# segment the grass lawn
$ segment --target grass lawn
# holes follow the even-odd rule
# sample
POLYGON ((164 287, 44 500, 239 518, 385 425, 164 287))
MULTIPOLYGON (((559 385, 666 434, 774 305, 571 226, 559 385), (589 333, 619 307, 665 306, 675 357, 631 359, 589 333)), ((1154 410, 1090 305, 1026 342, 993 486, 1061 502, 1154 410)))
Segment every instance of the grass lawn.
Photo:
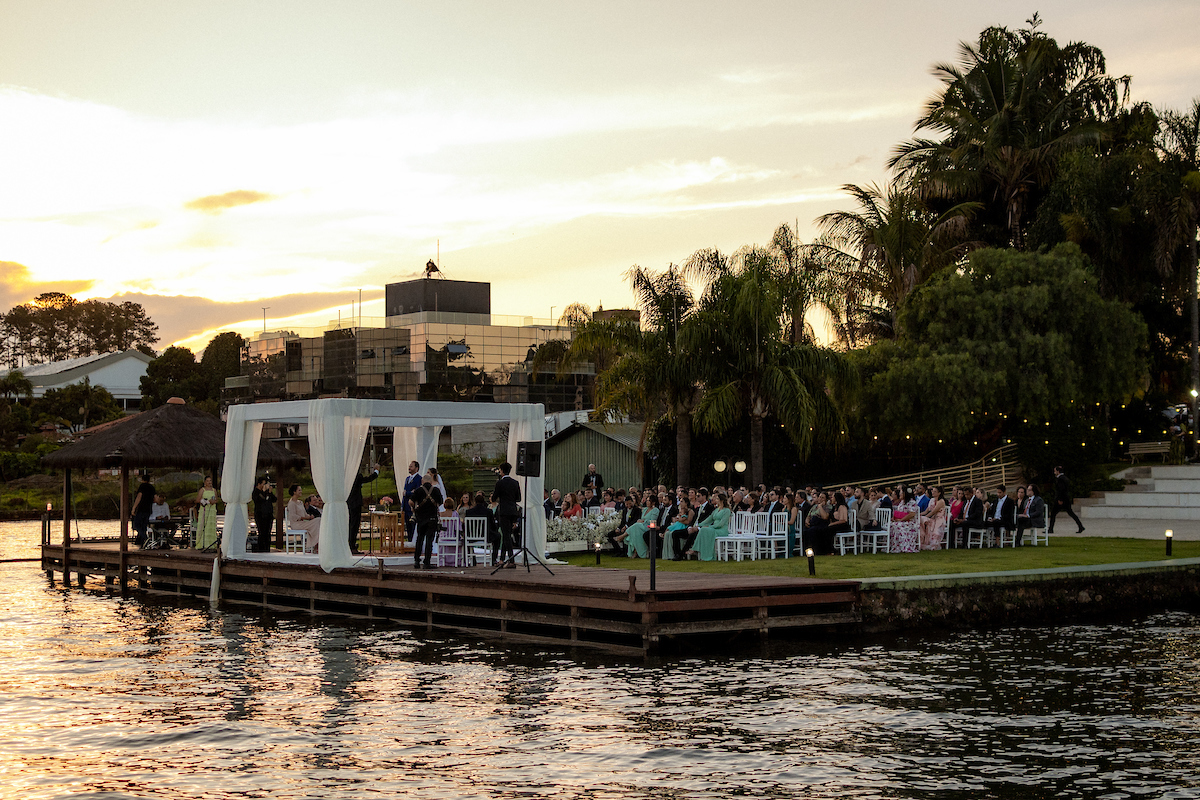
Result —
MULTIPOLYGON (((907 554, 874 554, 816 557, 816 575, 821 578, 846 579, 1003 571, 1162 560, 1166 558, 1164 541, 1102 537, 1052 538, 1050 546, 1011 548, 941 550, 907 554)), ((657 570, 803 577, 808 575, 807 559, 801 558, 735 562, 657 561, 657 570)), ((618 557, 605 552, 601 557, 601 568, 649 569, 649 560, 618 557)), ((1173 558, 1200 558, 1200 541, 1176 541, 1173 547, 1173 558)), ((574 565, 595 567, 595 554, 558 556, 574 565)))

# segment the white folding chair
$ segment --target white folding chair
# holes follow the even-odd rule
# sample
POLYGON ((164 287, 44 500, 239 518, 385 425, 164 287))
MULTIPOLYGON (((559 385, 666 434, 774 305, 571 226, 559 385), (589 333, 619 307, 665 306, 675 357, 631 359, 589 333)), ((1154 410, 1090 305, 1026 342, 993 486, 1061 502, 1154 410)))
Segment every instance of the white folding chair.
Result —
POLYGON ((992 537, 992 529, 987 526, 967 526, 967 531, 966 544, 967 550, 973 546, 978 546, 981 550, 985 545, 985 537, 989 544, 992 537), (973 545, 976 541, 978 545, 973 545))
POLYGON ((862 531, 862 536, 864 544, 864 551, 869 544, 872 553, 878 553, 882 543, 882 552, 890 554, 890 533, 892 522, 892 508, 876 508, 875 513, 875 519, 879 526, 879 530, 862 531))
POLYGON ((285 553, 304 553, 306 549, 307 531, 298 529, 287 529, 284 535, 284 549, 285 553))
POLYGON ((447 566, 456 567, 464 565, 466 552, 462 538, 462 528, 460 519, 451 517, 442 519, 437 543, 437 557, 438 565, 443 567, 447 566))
POLYGON ((479 556, 483 555, 486 562, 491 566, 491 549, 488 542, 488 518, 481 516, 468 516, 464 519, 467 550, 467 557, 473 566, 479 563, 479 556))
POLYGON ((850 531, 840 532, 835 535, 834 546, 839 549, 839 554, 844 556, 848 545, 853 553, 857 555, 859 551, 857 524, 857 517, 852 512, 849 516, 850 531))
POLYGON ((1049 542, 1049 517, 1041 528, 1029 528, 1032 539, 1032 543, 1035 547, 1040 539, 1042 544, 1048 546, 1049 542))
POLYGON ((775 558, 774 544, 771 540, 771 521, 769 512, 758 512, 753 514, 752 527, 753 538, 751 548, 751 559, 755 559, 766 557, 775 558))
POLYGON ((598 517, 602 514, 603 510, 600 506, 593 506, 586 509, 586 515, 589 517, 598 517))
POLYGON ((788 513, 785 511, 771 513, 770 528, 770 537, 773 545, 784 558, 789 557, 787 542, 788 513))

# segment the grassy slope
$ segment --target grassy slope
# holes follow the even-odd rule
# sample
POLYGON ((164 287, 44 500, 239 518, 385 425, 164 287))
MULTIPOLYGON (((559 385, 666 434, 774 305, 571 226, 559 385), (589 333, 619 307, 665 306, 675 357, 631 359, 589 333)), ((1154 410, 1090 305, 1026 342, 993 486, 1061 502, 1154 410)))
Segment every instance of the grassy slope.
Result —
MULTIPOLYGON (((1005 571, 1161 560, 1165 559, 1165 543, 1161 540, 1088 537, 1052 539, 1050 546, 996 549, 944 550, 907 554, 873 554, 816 557, 816 577, 838 579, 1005 571)), ((658 570, 804 577, 808 575, 807 559, 801 558, 734 562, 690 562, 657 561, 658 570)), ((602 556, 601 567, 649 570, 649 560, 617 557, 605 552, 602 556)), ((1174 543, 1173 558, 1200 558, 1200 541, 1179 541, 1174 543)), ((595 566, 594 554, 568 555, 562 559, 581 566, 595 566)))

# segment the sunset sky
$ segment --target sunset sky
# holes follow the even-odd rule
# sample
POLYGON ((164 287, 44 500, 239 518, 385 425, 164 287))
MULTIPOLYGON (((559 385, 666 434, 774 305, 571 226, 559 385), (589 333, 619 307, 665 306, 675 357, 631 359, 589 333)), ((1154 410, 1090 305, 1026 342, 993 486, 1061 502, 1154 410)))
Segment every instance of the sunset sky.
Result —
POLYGON ((453 279, 491 281, 494 312, 544 318, 575 301, 612 308, 632 303, 623 275, 633 263, 658 270, 705 246, 728 250, 768 239, 779 222, 797 223, 806 241, 819 214, 850 206, 838 187, 886 180, 885 160, 938 86, 929 69, 992 23, 1018 27, 1037 9, 1050 36, 1102 47, 1111 73, 1133 75, 1132 99, 1180 109, 1200 93, 1200 6, 1193 0, 1043 2, 1025 9, 989 2, 549 3, 445 2, 140 2, 0 0, 0 313, 47 290, 143 303, 162 330, 161 348, 177 340, 199 350, 217 329, 258 330, 267 305, 268 326, 320 324, 343 313, 363 289, 366 315, 381 315, 383 284, 415 276, 440 247, 442 270, 453 279))

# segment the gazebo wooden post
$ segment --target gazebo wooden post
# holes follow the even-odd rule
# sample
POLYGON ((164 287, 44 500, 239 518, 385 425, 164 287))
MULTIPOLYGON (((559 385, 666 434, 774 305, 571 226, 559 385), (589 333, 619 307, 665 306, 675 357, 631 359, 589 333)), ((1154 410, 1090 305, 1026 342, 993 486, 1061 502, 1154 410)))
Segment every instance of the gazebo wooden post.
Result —
POLYGON ((71 480, 71 468, 64 468, 63 497, 63 544, 62 548, 63 564, 63 580, 64 586, 70 587, 70 530, 72 491, 71 480))
POLYGON ((119 585, 122 592, 127 591, 128 540, 129 518, 130 512, 129 481, 128 467, 123 461, 120 468, 120 550, 119 585))

